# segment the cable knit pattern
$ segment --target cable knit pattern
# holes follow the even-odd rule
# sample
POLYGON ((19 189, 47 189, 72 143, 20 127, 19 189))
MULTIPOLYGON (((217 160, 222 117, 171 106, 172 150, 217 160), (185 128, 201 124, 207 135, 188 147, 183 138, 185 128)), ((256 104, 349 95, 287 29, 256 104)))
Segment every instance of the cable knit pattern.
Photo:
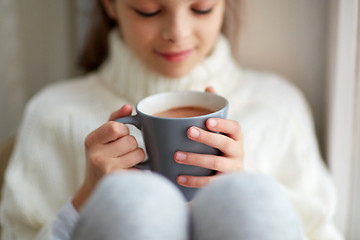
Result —
MULTIPOLYGON (((27 106, 17 140, 17 144, 6 174, 0 217, 3 228, 2 239, 51 239, 51 224, 55 220, 60 209, 73 197, 83 180, 85 169, 85 159, 84 140, 89 133, 107 121, 110 114, 126 103, 134 104, 144 97, 158 92, 176 90, 194 90, 203 91, 206 86, 213 86, 219 94, 224 96, 230 101, 229 118, 237 120, 241 124, 244 134, 245 167, 247 171, 265 174, 272 177, 282 184, 300 216, 307 239, 335 240, 342 239, 333 224, 333 215, 336 201, 334 185, 319 154, 310 111, 301 93, 292 85, 275 75, 240 69, 232 58, 228 42, 223 36, 219 37, 217 44, 211 55, 187 76, 177 79, 169 79, 152 72, 133 55, 114 31, 110 36, 111 54, 99 71, 83 77, 61 82, 48 87, 36 95, 27 106)), ((131 131, 142 145, 141 136, 133 127, 131 131)), ((67 214, 58 214, 63 220, 67 214)))
POLYGON ((204 91, 204 86, 211 86, 218 87, 223 86, 228 81, 224 77, 227 73, 236 71, 238 68, 234 62, 229 60, 231 54, 227 40, 220 35, 217 46, 212 53, 204 62, 200 64, 188 75, 184 77, 176 79, 172 79, 164 77, 150 70, 139 61, 127 47, 124 42, 119 39, 117 31, 110 34, 111 53, 106 63, 99 71, 99 76, 110 88, 114 88, 117 94, 125 97, 133 103, 137 102, 146 96, 160 92, 176 90, 191 90, 204 91))

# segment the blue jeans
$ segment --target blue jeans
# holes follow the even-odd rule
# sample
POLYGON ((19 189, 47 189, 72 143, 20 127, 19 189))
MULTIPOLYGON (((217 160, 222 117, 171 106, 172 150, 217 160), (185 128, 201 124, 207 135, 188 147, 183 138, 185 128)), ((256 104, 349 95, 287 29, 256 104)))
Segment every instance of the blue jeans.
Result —
POLYGON ((294 209, 286 196, 282 187, 274 180, 266 176, 246 173, 239 173, 225 174, 204 188, 200 190, 195 198, 191 203, 187 203, 178 189, 170 182, 163 177, 157 174, 133 171, 110 175, 104 178, 80 213, 80 218, 74 230, 72 240, 91 240, 95 239, 108 240, 231 240, 299 240, 303 238, 301 223, 294 209))

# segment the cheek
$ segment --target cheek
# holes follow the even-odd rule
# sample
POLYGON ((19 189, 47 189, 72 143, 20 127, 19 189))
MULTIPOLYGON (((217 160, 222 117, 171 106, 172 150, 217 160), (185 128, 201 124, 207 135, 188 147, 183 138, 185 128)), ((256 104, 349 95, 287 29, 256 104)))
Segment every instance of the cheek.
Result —
POLYGON ((141 24, 139 24, 133 21, 122 21, 120 25, 120 29, 122 32, 123 37, 128 39, 132 38, 136 39, 138 35, 140 38, 143 30, 140 28, 142 28, 141 24))
POLYGON ((122 30, 122 35, 125 41, 128 45, 132 47, 133 50, 140 49, 145 50, 145 48, 149 48, 154 41, 155 35, 155 31, 151 26, 147 26, 147 24, 133 23, 122 26, 121 32, 122 30))
POLYGON ((219 31, 214 31, 214 29, 206 29, 202 28, 204 29, 199 29, 198 33, 198 37, 201 38, 201 45, 202 53, 206 56, 210 54, 216 44, 219 35, 219 31))
POLYGON ((209 54, 213 48, 216 43, 216 42, 221 31, 222 22, 221 18, 214 18, 210 21, 208 21, 208 23, 201 28, 198 28, 199 35, 201 35, 202 41, 207 52, 207 54, 209 54))
POLYGON ((124 26, 124 38, 130 39, 130 37, 133 41, 137 41, 142 43, 142 45, 146 45, 149 42, 154 41, 155 38, 156 40, 157 32, 157 27, 151 24, 147 24, 142 22, 138 23, 137 22, 133 22, 124 26))

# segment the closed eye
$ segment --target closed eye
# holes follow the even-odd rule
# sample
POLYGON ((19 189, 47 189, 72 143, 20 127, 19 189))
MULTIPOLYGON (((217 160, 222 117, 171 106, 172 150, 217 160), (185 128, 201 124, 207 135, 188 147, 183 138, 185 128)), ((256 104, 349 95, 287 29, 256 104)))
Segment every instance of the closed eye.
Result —
POLYGON ((136 13, 141 16, 144 17, 151 17, 155 16, 162 11, 160 10, 152 12, 145 12, 135 9, 136 13))
POLYGON ((214 8, 212 8, 205 10, 200 10, 193 8, 192 11, 197 14, 205 15, 211 13, 213 9, 214 8))

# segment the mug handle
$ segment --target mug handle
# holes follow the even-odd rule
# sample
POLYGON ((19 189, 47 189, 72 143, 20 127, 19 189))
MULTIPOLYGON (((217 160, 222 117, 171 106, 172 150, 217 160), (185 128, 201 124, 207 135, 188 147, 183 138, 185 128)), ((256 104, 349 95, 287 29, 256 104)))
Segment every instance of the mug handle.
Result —
MULTIPOLYGON (((129 124, 133 125, 140 130, 141 130, 140 117, 139 115, 135 115, 131 116, 127 116, 116 119, 115 121, 121 123, 125 124, 129 124)), ((135 168, 145 170, 150 170, 150 163, 149 159, 146 161, 144 161, 134 166, 135 168)))
POLYGON ((135 115, 131 116, 127 116, 116 119, 115 121, 120 123, 127 124, 131 124, 138 128, 140 130, 141 130, 140 119, 139 115, 135 115))

